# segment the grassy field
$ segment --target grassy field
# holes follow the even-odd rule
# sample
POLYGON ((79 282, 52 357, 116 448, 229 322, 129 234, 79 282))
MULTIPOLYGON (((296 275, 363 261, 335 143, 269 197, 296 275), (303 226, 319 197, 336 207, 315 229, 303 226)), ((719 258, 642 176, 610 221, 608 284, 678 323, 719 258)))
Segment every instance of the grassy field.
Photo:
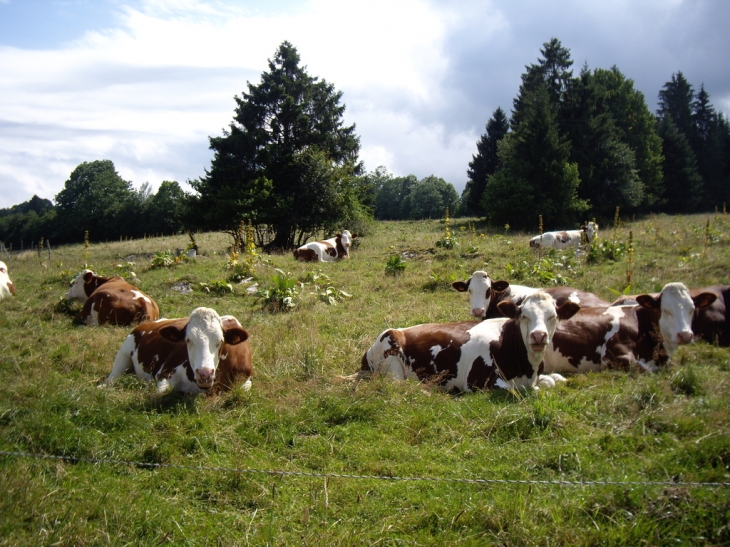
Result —
POLYGON ((227 235, 197 234, 198 258, 167 267, 152 268, 156 253, 186 247, 187 236, 62 247, 48 253, 2 257, 19 292, 15 298, 0 302, 0 493, 0 545, 730 545, 730 487, 692 483, 730 483, 730 350, 699 343, 680 348, 671 367, 656 374, 606 372, 574 376, 556 389, 524 394, 505 392, 447 394, 429 386, 380 378, 352 385, 336 378, 358 370, 362 354, 384 328, 468 319, 467 297, 451 289, 450 283, 483 268, 494 278, 538 287, 558 280, 611 300, 627 286, 627 270, 633 270, 631 293, 655 291, 669 281, 681 281, 691 287, 730 282, 730 218, 724 215, 653 217, 602 230, 598 236, 605 245, 588 256, 563 253, 536 254, 528 248, 529 234, 490 231, 466 221, 451 220, 449 238, 459 244, 448 249, 444 221, 376 222, 364 229, 350 260, 327 264, 297 264, 290 254, 260 256, 254 270, 259 287, 272 289, 276 268, 304 283, 288 313, 272 313, 241 284, 231 283, 232 293, 223 293, 230 274, 227 235), (249 333, 255 368, 252 391, 237 390, 214 397, 156 393, 155 386, 128 377, 99 390, 128 328, 80 326, 73 319, 81 304, 67 305, 62 299, 70 280, 86 265, 105 274, 136 272, 140 288, 155 298, 164 317, 184 316, 199 305, 237 316, 249 333), (400 256, 406 267, 395 277, 384 272, 400 256), (183 284, 195 289, 187 294, 177 290, 183 284), (384 476, 427 480, 385 480, 384 476), (627 252, 631 230, 634 253, 627 252), (74 459, 40 458, 42 454, 74 459))

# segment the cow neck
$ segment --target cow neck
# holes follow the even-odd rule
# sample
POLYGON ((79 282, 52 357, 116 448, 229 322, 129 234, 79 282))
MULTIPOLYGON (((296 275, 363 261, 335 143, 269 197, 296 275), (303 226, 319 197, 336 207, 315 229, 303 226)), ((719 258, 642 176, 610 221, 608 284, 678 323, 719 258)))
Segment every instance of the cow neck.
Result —
POLYGON ((498 310, 497 305, 501 302, 510 298, 511 296, 511 290, 509 287, 503 291, 494 291, 490 285, 489 293, 490 292, 489 304, 485 313, 484 319, 501 318, 505 316, 498 310))
MULTIPOLYGON (((505 323, 502 329, 502 345, 505 354, 511 357, 510 361, 504 363, 505 359, 497 360, 496 362, 505 381, 522 376, 531 377, 535 375, 539 367, 540 363, 535 366, 529 361, 528 351, 524 343, 518 321, 511 319, 505 323), (514 370, 516 374, 508 374, 514 370)), ((494 353, 503 353, 498 351, 494 353)))
POLYGON ((661 366, 666 365, 670 358, 664 346, 664 342, 659 325, 660 312, 647 308, 637 304, 634 308, 636 314, 638 335, 637 340, 637 353, 640 357, 653 360, 656 365, 661 366))
POLYGON ((343 258, 348 255, 347 254, 341 241, 342 237, 341 235, 337 235, 335 239, 335 246, 338 259, 339 258, 343 258))

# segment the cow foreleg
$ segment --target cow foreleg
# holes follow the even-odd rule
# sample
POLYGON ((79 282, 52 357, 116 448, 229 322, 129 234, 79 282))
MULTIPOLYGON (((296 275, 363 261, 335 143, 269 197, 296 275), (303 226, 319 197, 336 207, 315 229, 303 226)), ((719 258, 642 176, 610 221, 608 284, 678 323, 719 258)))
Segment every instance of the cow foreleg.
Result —
POLYGON ((122 375, 132 371, 134 369, 132 356, 135 350, 135 340, 133 335, 128 335, 116 355, 110 374, 101 385, 105 385, 122 375))
POLYGON ((567 382, 566 378, 561 375, 556 373, 541 375, 538 378, 537 385, 542 387, 549 388, 555 387, 556 384, 560 382, 567 382))

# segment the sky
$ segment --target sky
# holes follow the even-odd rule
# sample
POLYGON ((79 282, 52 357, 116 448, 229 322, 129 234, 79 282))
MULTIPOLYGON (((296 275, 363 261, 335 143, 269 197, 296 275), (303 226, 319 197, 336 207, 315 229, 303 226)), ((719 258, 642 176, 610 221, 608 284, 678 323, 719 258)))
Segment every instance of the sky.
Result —
POLYGON ((235 99, 247 90, 247 82, 256 85, 283 40, 295 45, 309 74, 330 82, 343 96, 345 124, 355 124, 366 172, 383 165, 393 175, 439 176, 462 192, 476 145, 494 111, 500 106, 509 116, 526 65, 537 63, 543 44, 556 37, 570 51, 574 70, 617 67, 643 93, 650 111, 655 112, 659 90, 680 70, 697 91, 703 83, 715 108, 730 117, 730 31, 730 2, 721 0, 193 0, 0 0, 0 209, 21 203, 36 195, 53 201, 79 163, 110 159, 120 175, 137 189, 147 182, 154 192, 162 181, 173 180, 189 191, 186 181, 203 176, 212 159, 208 138, 222 135, 234 117, 235 99))

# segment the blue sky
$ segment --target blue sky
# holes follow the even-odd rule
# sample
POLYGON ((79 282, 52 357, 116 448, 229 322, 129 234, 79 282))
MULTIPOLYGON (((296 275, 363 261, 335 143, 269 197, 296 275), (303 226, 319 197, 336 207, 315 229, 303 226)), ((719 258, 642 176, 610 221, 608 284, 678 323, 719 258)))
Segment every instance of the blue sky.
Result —
POLYGON ((235 96, 245 90, 247 80, 255 84, 282 40, 294 44, 310 74, 327 80, 343 93, 346 123, 355 123, 361 140, 361 158, 369 171, 383 164, 395 175, 441 176, 462 192, 467 168, 489 116, 500 106, 509 114, 525 65, 536 62, 542 44, 556 36, 571 52, 575 74, 586 63, 590 69, 617 66, 644 94, 652 112, 661 86, 680 70, 697 90, 703 82, 716 108, 730 115, 730 65, 725 57, 730 49, 730 3, 723 0, 447 0, 309 0, 253 1, 155 0, 0 0, 0 209, 25 201, 35 194, 52 200, 78 164, 99 159, 111 159, 122 177, 139 187, 146 182, 156 189, 163 180, 187 181, 203 175, 211 160, 207 137, 219 135, 232 119, 235 96))

